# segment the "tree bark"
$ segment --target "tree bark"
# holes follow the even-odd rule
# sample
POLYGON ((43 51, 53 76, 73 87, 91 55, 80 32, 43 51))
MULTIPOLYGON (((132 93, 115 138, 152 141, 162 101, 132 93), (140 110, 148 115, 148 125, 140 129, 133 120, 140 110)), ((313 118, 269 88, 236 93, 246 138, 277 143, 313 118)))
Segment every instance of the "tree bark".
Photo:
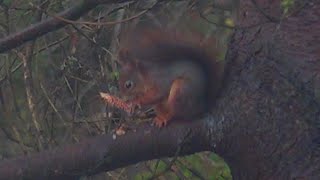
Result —
POLYGON ((202 120, 194 121, 187 123, 175 123, 165 128, 160 129, 154 126, 150 126, 151 123, 143 124, 135 129, 128 130, 125 135, 118 136, 115 134, 111 134, 100 136, 83 141, 77 144, 69 145, 55 149, 42 152, 28 156, 23 156, 12 159, 4 160, 0 162, 0 180, 9 180, 24 179, 29 180, 55 179, 59 180, 64 179, 68 180, 72 179, 76 179, 82 176, 96 174, 100 172, 112 170, 142 161, 164 157, 172 157, 186 155, 201 151, 211 150, 210 143, 214 141, 208 138, 213 137, 208 133, 212 133, 210 125, 215 121, 208 116, 202 120))
POLYGON ((213 111, 217 119, 221 119, 224 131, 220 143, 216 145, 216 150, 230 165, 232 173, 234 179, 320 179, 320 150, 319 146, 320 132, 320 53, 320 5, 319 1, 309 1, 296 5, 289 16, 281 18, 283 14, 280 6, 281 0, 243 0, 240 4, 237 28, 233 36, 226 59, 228 61, 227 68, 226 86, 222 95, 213 111))

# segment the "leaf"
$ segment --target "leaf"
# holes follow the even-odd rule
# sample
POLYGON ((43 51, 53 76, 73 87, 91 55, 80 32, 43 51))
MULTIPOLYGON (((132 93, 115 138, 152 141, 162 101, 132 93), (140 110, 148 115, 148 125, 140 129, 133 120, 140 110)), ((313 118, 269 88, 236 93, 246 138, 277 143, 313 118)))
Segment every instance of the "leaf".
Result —
POLYGON ((235 27, 233 26, 235 25, 233 20, 230 18, 226 18, 225 20, 225 24, 231 27, 235 27))
POLYGON ((112 79, 114 80, 118 80, 119 78, 119 72, 117 71, 113 71, 111 74, 112 79))
POLYGON ((281 3, 281 5, 284 10, 284 14, 286 15, 290 9, 291 8, 292 8, 295 2, 295 0, 282 0, 281 3))

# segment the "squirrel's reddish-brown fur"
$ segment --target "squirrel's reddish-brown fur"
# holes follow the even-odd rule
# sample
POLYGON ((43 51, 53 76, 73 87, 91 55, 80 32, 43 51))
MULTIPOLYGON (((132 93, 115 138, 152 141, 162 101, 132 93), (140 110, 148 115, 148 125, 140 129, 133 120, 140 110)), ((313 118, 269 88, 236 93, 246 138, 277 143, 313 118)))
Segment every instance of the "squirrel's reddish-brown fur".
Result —
POLYGON ((157 29, 138 29, 128 34, 128 37, 122 41, 119 56, 119 62, 121 66, 119 82, 120 91, 124 98, 131 103, 137 104, 141 106, 146 105, 155 105, 156 116, 155 121, 157 126, 161 127, 167 124, 167 122, 173 119, 182 119, 184 120, 191 119, 195 116, 206 112, 215 100, 216 96, 221 84, 223 66, 221 62, 217 62, 217 54, 215 46, 215 42, 211 40, 204 42, 202 37, 196 34, 178 33, 174 31, 169 31, 157 29))

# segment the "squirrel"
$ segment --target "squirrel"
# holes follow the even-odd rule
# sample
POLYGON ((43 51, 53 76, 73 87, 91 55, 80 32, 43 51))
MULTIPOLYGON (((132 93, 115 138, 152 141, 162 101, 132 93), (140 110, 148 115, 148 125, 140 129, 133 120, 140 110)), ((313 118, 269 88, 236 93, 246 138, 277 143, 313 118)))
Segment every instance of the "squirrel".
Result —
POLYGON ((170 120, 189 120, 208 111, 212 104, 215 100, 220 87, 223 71, 222 63, 216 60, 217 53, 215 47, 209 44, 215 41, 208 41, 209 43, 204 43, 199 35, 193 34, 190 35, 161 29, 139 29, 127 34, 128 38, 121 44, 118 56, 118 62, 120 66, 119 77, 118 81, 120 93, 124 101, 141 107, 146 106, 153 106, 156 114, 154 121, 155 125, 160 128, 167 125, 170 120))

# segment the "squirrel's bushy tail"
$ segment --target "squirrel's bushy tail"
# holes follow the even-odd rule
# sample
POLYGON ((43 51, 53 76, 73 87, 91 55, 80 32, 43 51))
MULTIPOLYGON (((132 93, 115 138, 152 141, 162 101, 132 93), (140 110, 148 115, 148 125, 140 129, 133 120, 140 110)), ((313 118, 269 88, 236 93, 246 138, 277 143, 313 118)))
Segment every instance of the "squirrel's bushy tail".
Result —
POLYGON ((126 34, 121 41, 120 54, 121 56, 121 51, 125 51, 127 53, 137 61, 157 61, 165 64, 166 61, 172 61, 176 59, 186 59, 193 61, 201 66, 206 74, 208 83, 207 90, 209 101, 209 103, 213 103, 222 83, 223 69, 223 62, 216 60, 220 52, 216 42, 213 38, 205 38, 198 33, 188 32, 178 32, 175 30, 166 29, 168 30, 142 27, 144 28, 138 28, 126 34))

